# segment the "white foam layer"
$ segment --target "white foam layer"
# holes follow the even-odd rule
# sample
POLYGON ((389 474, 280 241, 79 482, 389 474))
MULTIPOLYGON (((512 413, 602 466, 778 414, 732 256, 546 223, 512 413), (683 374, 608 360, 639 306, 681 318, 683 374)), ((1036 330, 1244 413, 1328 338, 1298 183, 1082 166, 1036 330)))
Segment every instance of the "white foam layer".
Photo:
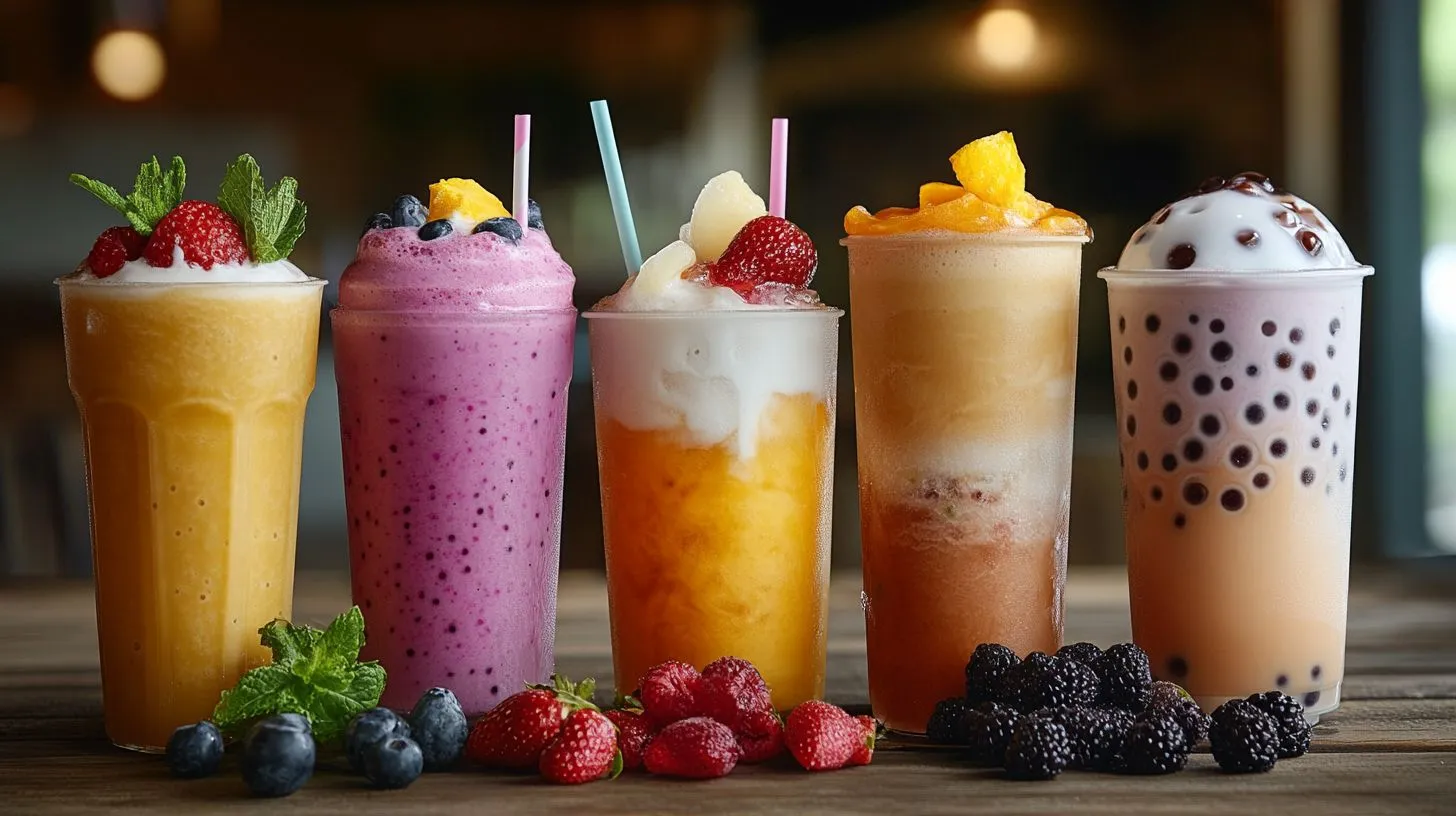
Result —
POLYGON ((283 283, 308 281, 310 277, 286 259, 262 264, 216 264, 210 270, 186 263, 181 246, 174 248, 174 263, 168 267, 153 267, 143 259, 127 261, 117 273, 100 278, 83 266, 77 273, 75 280, 106 284, 121 284, 234 283, 283 283))
POLYGON ((689 444, 707 447, 730 442, 742 459, 756 454, 762 416, 775 396, 809 394, 821 399, 830 398, 834 382, 833 339, 838 314, 827 310, 823 316, 697 316, 678 318, 594 318, 591 323, 591 350, 597 412, 634 430, 684 430, 689 444))
POLYGON ((653 291, 640 290, 634 286, 637 276, 633 275, 618 292, 605 301, 598 309, 604 311, 637 312, 764 311, 813 308, 824 308, 812 290, 797 290, 787 287, 762 286, 755 296, 756 302, 746 301, 729 287, 711 285, 703 278, 676 279, 661 284, 653 291))

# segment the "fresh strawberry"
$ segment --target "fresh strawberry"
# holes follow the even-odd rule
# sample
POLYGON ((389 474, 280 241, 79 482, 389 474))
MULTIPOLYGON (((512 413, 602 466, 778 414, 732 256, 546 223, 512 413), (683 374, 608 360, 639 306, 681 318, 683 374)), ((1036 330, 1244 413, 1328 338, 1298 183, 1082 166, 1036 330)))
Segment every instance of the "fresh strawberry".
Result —
POLYGON ((783 725, 777 714, 769 708, 748 713, 740 717, 738 725, 734 730, 735 736, 742 753, 741 761, 748 764, 764 762, 775 757, 782 752, 784 745, 784 736, 783 725))
POLYGON ((854 718, 864 729, 864 737, 846 764, 851 766, 860 765, 867 765, 871 762, 879 730, 879 725, 873 717, 866 715, 861 715, 854 718))
POLYGON ((540 755, 539 769, 543 777, 558 784, 579 784, 594 781, 610 774, 614 776, 621 771, 623 758, 618 749, 617 730, 612 721, 599 711, 591 709, 580 709, 568 715, 560 732, 540 755))
POLYGON ((506 768, 528 768, 538 766, 542 753, 561 731, 567 717, 572 711, 596 708, 589 700, 595 685, 590 679, 577 686, 562 677, 553 677, 553 686, 538 685, 508 697, 476 722, 468 738, 465 754, 470 761, 489 767, 506 768))
POLYGON ((675 722, 667 726, 652 739, 644 755, 644 766, 650 773, 694 779, 707 779, 725 776, 734 768, 741 756, 741 749, 728 727, 708 717, 693 717, 675 722))
POLYGON ((628 709, 612 709, 605 712, 605 716, 617 726, 617 742, 622 754, 624 768, 629 770, 641 767, 644 753, 653 736, 651 729, 641 711, 628 709))
POLYGON ((866 738, 865 727, 841 708, 819 700, 811 700, 798 705, 788 716, 785 733, 785 742, 790 752, 802 767, 810 771, 833 770, 845 766, 862 746, 866 738))
POLYGON ((698 695, 702 679, 695 667, 680 661, 667 661, 648 670, 639 683, 640 697, 645 715, 654 728, 661 728, 667 725, 699 714, 698 695))
POLYGON ((147 263, 154 267, 171 267, 174 261, 174 247, 181 246, 186 263, 210 270, 215 264, 239 264, 247 262, 250 258, 244 232, 237 222, 216 204, 194 200, 181 202, 157 223, 144 252, 147 263))
POLYGON ((146 240, 134 228, 117 226, 104 230, 97 239, 86 259, 86 265, 97 278, 106 277, 118 272, 125 262, 139 258, 146 244, 146 240))
POLYGON ((779 216, 762 215, 745 224, 709 269, 709 282, 715 285, 731 287, 746 300, 758 284, 766 282, 780 282, 801 289, 809 285, 817 268, 817 252, 809 236, 795 224, 779 216))
POLYGON ((698 713, 709 716, 738 732, 740 719, 746 715, 771 710, 772 704, 768 687, 757 669, 748 661, 733 657, 723 657, 703 668, 698 694, 698 713))

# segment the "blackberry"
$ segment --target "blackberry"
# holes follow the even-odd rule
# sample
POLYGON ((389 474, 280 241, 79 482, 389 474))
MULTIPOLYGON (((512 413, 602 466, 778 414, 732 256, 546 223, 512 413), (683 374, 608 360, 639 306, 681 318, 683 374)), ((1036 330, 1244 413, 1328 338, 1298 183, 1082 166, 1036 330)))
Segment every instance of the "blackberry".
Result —
POLYGON ((1257 773, 1266 772, 1273 768, 1278 758, 1280 743, 1279 727, 1275 719, 1248 700, 1234 700, 1223 704, 1213 714, 1209 737, 1213 756, 1223 770, 1232 773, 1257 773))
POLYGON ((1057 657, 1069 658, 1095 670, 1102 660, 1103 652, 1097 645, 1087 642, 1079 642, 1062 646, 1056 653, 1057 657))
POLYGON ((1013 668, 1021 662, 1012 650, 1002 644, 988 643, 976 647, 965 668, 966 686, 966 698, 974 705, 998 699, 1005 675, 1013 668))
POLYGON ((1085 706, 1063 706, 1065 707, 1040 709, 1031 716, 1062 725, 1067 731, 1070 753, 1067 767, 1071 769, 1103 767, 1120 746, 1129 723, 1116 724, 1107 711, 1085 706))
POLYGON ((1104 654, 1103 659, 1096 668, 1100 681, 1100 702, 1129 710, 1137 708, 1142 702, 1142 696, 1152 682, 1149 660, 1145 652, 1133 642, 1113 645, 1104 654))
POLYGON ((1112 763, 1116 770, 1123 773, 1139 775, 1155 775, 1172 773, 1182 769, 1186 764, 1189 754, 1189 748, 1181 725, 1170 717, 1156 714, 1139 716, 1125 736, 1120 752, 1112 763))
POLYGON ((1004 681, 1002 702, 1015 707, 1024 713, 1047 707, 1090 704, 1096 700, 1099 685, 1097 675, 1093 670, 1074 660, 1034 652, 1008 674, 1004 681))
POLYGON ((1204 740, 1208 733, 1209 718, 1193 700, 1185 699, 1173 704, 1148 710, 1170 718, 1177 722, 1183 730, 1188 746, 1192 748, 1204 740))
POLYGON ((1142 696, 1143 708, 1157 708, 1169 706, 1184 700, 1191 700, 1192 698, 1182 687, 1174 683, 1166 681, 1153 681, 1142 696))
POLYGON ((976 709, 977 716, 972 718, 970 740, 973 756, 977 762, 998 767, 1003 765, 1007 748, 1013 732, 1022 716, 1014 709, 994 702, 985 702, 976 709))
POLYGON ((961 745, 969 744, 969 715, 974 713, 971 705, 964 698, 948 698, 938 702, 926 726, 926 737, 936 744, 961 745))
POLYGON ((1008 778, 1020 780, 1047 780, 1053 778, 1066 768, 1070 759, 1070 749, 1067 731, 1063 726, 1050 720, 1024 716, 1016 725, 1004 756, 1004 763, 1008 778))
POLYGON ((1270 691, 1260 694, 1251 695, 1247 700, 1275 720, 1280 740, 1278 755, 1280 759, 1294 758, 1304 755, 1310 746, 1311 729, 1304 715, 1303 706, 1291 696, 1277 691, 1270 691))

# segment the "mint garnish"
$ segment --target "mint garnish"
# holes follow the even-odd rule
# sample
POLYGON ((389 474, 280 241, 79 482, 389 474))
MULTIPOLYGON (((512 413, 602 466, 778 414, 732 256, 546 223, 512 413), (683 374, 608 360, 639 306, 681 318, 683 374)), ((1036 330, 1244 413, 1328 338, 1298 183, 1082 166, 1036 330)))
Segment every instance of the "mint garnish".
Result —
POLYGON ((231 691, 224 691, 211 719, 222 730, 235 732, 252 720, 276 713, 297 713, 309 717, 316 738, 326 741, 342 734, 353 716, 377 706, 386 681, 386 672, 376 661, 358 662, 358 654, 364 642, 364 619, 357 605, 335 619, 324 631, 275 619, 259 630, 262 644, 272 649, 274 663, 248 671, 231 691))
POLYGON ((173 156, 169 169, 164 172, 154 155, 150 160, 140 166, 132 193, 124 197, 113 187, 80 174, 71 174, 70 180, 123 214, 141 236, 150 235, 156 224, 182 200, 186 177, 185 165, 181 157, 173 156))
POLYGON ((260 264, 286 259, 305 229, 306 205, 296 197, 298 183, 293 177, 282 177, 270 191, 265 185, 258 164, 251 155, 244 154, 228 165, 219 191, 218 205, 243 227, 251 257, 260 264))

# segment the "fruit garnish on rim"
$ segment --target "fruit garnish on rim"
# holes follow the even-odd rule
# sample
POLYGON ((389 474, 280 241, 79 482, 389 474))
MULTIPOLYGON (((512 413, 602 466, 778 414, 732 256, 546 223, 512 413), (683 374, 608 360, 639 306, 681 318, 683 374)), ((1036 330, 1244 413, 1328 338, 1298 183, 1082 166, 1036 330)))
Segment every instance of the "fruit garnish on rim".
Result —
POLYGON ((111 277, 133 262, 160 269, 187 267, 210 271, 218 266, 255 268, 286 260, 305 228, 307 207, 296 197, 298 181, 284 176, 271 189, 266 186, 256 161, 245 153, 227 166, 216 203, 199 200, 183 200, 187 170, 181 157, 173 157, 165 172, 155 156, 140 166, 132 192, 124 196, 109 184, 74 173, 69 179, 121 213, 130 225, 107 228, 96 241, 83 266, 98 278, 111 277))

